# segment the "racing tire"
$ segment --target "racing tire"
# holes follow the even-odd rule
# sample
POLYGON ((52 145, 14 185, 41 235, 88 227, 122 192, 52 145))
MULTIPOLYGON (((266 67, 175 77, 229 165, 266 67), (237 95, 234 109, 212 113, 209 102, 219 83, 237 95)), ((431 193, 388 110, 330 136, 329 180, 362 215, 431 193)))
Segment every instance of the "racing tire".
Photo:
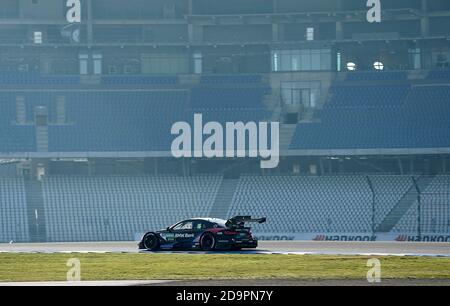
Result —
POLYGON ((155 251, 159 250, 159 247, 160 245, 158 236, 154 233, 150 233, 152 232, 145 234, 142 240, 144 248, 149 251, 155 251))
POLYGON ((200 239, 200 249, 203 251, 214 251, 216 246, 216 240, 215 236, 211 233, 207 232, 208 233, 203 234, 200 239))

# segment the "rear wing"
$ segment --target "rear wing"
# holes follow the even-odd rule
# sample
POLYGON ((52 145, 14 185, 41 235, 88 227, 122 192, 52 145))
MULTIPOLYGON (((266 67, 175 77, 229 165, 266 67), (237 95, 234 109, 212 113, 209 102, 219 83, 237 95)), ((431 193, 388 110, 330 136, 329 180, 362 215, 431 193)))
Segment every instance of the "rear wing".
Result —
POLYGON ((231 228, 244 228, 245 223, 257 223, 261 224, 266 222, 266 217, 260 218, 253 218, 250 216, 235 216, 235 217, 228 219, 226 223, 225 222, 226 227, 231 228))

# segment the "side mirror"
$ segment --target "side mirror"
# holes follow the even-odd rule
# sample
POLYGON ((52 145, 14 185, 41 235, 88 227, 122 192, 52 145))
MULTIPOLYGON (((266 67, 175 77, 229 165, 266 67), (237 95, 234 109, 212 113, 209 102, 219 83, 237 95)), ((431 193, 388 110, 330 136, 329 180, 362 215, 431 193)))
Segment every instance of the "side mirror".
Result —
POLYGON ((172 228, 168 227, 165 229, 169 232, 172 230, 170 229, 172 228))

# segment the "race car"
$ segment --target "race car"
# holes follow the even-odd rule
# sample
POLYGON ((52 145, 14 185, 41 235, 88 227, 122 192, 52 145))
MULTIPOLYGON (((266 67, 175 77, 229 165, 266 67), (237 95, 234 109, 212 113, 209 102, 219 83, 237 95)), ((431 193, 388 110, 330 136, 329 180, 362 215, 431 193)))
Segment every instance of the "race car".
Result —
POLYGON ((193 218, 179 222, 172 226, 168 227, 164 230, 153 232, 147 232, 142 238, 138 245, 140 250, 154 251, 163 250, 199 250, 203 251, 226 250, 239 250, 245 248, 256 248, 258 245, 257 239, 253 236, 250 228, 245 226, 245 223, 262 223, 266 222, 266 218, 262 218, 254 219, 249 216, 237 216, 230 219, 225 220, 214 218, 193 218))

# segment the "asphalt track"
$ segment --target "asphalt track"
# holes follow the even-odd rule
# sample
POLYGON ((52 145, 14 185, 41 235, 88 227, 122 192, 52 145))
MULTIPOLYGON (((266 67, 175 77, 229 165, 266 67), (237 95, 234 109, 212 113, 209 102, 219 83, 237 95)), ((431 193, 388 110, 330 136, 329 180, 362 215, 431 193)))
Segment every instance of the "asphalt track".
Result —
MULTIPOLYGON (((327 242, 305 241, 261 241, 258 249, 254 250, 245 250, 238 252, 226 252, 237 254, 293 254, 344 255, 409 256, 417 256, 450 257, 450 243, 436 243, 404 242, 327 242)), ((137 242, 82 242, 80 243, 49 243, 27 244, 0 244, 0 253, 137 253, 137 242)), ((204 252, 157 252, 160 253, 174 254, 187 253, 198 253, 202 254, 204 252)))

